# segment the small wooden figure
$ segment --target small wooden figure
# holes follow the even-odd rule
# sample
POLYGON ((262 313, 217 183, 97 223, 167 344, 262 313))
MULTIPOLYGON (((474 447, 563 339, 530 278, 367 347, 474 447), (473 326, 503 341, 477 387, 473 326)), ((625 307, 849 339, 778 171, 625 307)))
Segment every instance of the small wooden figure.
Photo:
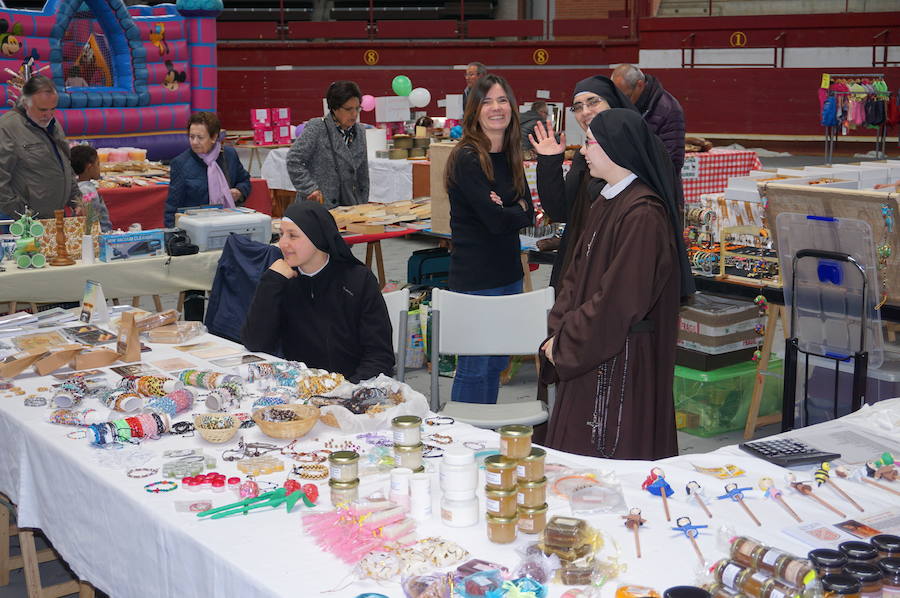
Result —
POLYGON ((761 527, 761 523, 749 508, 744 501, 744 497, 743 492, 753 489, 750 487, 745 487, 741 488, 735 483, 729 483, 724 486, 725 494, 717 497, 719 500, 730 499, 738 503, 757 526, 761 527))
POLYGON ((709 518, 713 517, 707 505, 703 495, 703 490, 698 482, 691 480, 685 487, 686 494, 694 498, 696 502, 700 505, 709 518))
POLYGON ((842 518, 847 516, 845 514, 829 503, 815 494, 811 485, 797 480, 795 475, 791 473, 786 475, 786 479, 791 486, 792 487, 801 494, 810 498, 816 501, 823 506, 827 508, 842 518))
POLYGON ((625 527, 633 531, 635 542, 637 558, 641 558, 641 552, 639 534, 639 528, 647 521, 641 517, 641 510, 638 508, 631 508, 628 515, 623 516, 625 527))
POLYGON ((787 503, 783 497, 783 493, 780 489, 776 488, 772 479, 768 477, 762 477, 758 483, 758 487, 763 491, 765 497, 774 500, 780 504, 798 523, 802 523, 802 520, 799 516, 787 503))
POLYGON ((642 484, 643 489, 661 498, 667 522, 671 520, 667 499, 667 497, 672 495, 674 492, 669 484, 665 480, 663 469, 654 466, 649 475, 642 484))
POLYGON ((55 266, 63 266, 74 265, 75 261, 69 256, 66 245, 66 238, 64 218, 65 213, 64 210, 55 210, 55 221, 57 248, 55 256, 49 260, 50 265, 55 266))
POLYGON ((843 466, 838 466, 835 470, 836 476, 846 479, 850 479, 873 486, 896 495, 900 496, 900 491, 894 489, 868 478, 867 475, 867 469, 861 468, 855 470, 851 472, 849 469, 843 466))
POLYGON ((698 530, 709 527, 706 525, 693 525, 689 517, 684 516, 677 518, 676 523, 677 527, 673 527, 672 529, 683 533, 691 542, 697 556, 701 563, 701 564, 705 564, 705 560, 701 552, 697 543, 696 538, 699 534, 698 530))
POLYGON ((831 479, 830 474, 831 466, 829 462, 823 462, 816 471, 814 476, 819 486, 827 484, 837 493, 843 498, 849 502, 862 513, 865 510, 850 496, 831 479))

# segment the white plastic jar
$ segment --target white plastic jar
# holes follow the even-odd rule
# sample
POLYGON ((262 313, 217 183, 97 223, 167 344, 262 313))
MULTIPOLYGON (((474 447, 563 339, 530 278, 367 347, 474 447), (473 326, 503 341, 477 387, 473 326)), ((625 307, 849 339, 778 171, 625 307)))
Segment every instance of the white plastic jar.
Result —
POLYGON ((478 483, 478 470, 475 460, 474 451, 463 447, 450 446, 445 449, 440 467, 440 487, 443 492, 474 492, 478 483))
POLYGON ((479 505, 474 490, 468 491, 444 491, 441 501, 441 517, 444 524, 450 527, 468 527, 477 524, 479 519, 479 505))

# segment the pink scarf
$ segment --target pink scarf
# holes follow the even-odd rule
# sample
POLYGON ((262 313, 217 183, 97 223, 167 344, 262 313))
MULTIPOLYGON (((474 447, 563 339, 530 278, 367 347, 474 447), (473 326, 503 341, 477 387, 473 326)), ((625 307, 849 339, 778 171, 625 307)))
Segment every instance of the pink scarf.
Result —
POLYGON ((217 162, 217 159, 222 149, 222 135, 221 135, 210 152, 198 154, 207 166, 209 201, 210 205, 222 205, 227 208, 236 207, 233 199, 228 182, 221 168, 217 162))

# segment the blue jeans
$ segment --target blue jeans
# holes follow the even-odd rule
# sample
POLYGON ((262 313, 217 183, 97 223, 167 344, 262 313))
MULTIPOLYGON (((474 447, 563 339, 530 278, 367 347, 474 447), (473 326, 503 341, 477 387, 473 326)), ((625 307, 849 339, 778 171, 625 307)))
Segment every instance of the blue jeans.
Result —
MULTIPOLYGON (((472 403, 495 404, 498 398, 500 373, 508 366, 509 356, 459 356, 451 394, 451 401, 472 403)), ((503 287, 474 291, 458 291, 467 294, 485 296, 501 296, 521 293, 523 289, 522 279, 503 287)))

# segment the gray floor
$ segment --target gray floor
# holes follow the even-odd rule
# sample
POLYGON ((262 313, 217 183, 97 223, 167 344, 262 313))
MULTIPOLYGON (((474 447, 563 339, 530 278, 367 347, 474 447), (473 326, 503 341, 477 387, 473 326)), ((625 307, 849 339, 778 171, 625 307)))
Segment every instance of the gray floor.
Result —
MULTIPOLYGON (((386 275, 389 280, 405 283, 407 260, 413 251, 435 246, 434 240, 425 238, 401 238, 382 241, 386 275)), ((530 400, 536 396, 536 374, 533 362, 524 360, 516 371, 510 383, 501 387, 498 401, 502 403, 530 400)), ((679 449, 681 454, 709 452, 719 447, 742 442, 742 432, 738 431, 709 438, 703 438, 678 432, 679 449)), ((822 164, 822 156, 790 156, 784 157, 761 158, 765 168, 796 167, 822 164)), ((56 561, 41 565, 42 581, 46 586, 70 580, 72 576, 63 565, 56 561)), ((0 588, 0 598, 17 598, 26 596, 24 577, 21 569, 11 572, 11 584, 0 588)), ((428 396, 430 392, 430 377, 426 371, 421 369, 408 372, 407 381, 411 386, 428 396)), ((541 266, 532 275, 535 289, 548 285, 550 266, 541 266)), ((778 425, 772 425, 757 429, 756 438, 778 433, 778 425)), ((441 397, 449 397, 452 379, 441 377, 440 382, 441 397)), ((362 260, 365 255, 365 246, 353 246, 354 253, 362 260)), ((165 307, 175 307, 175 296, 164 298, 165 307)), ((835 163, 858 161, 858 158, 835 157, 835 163)), ((17 541, 13 540, 13 554, 18 553, 17 541)))

